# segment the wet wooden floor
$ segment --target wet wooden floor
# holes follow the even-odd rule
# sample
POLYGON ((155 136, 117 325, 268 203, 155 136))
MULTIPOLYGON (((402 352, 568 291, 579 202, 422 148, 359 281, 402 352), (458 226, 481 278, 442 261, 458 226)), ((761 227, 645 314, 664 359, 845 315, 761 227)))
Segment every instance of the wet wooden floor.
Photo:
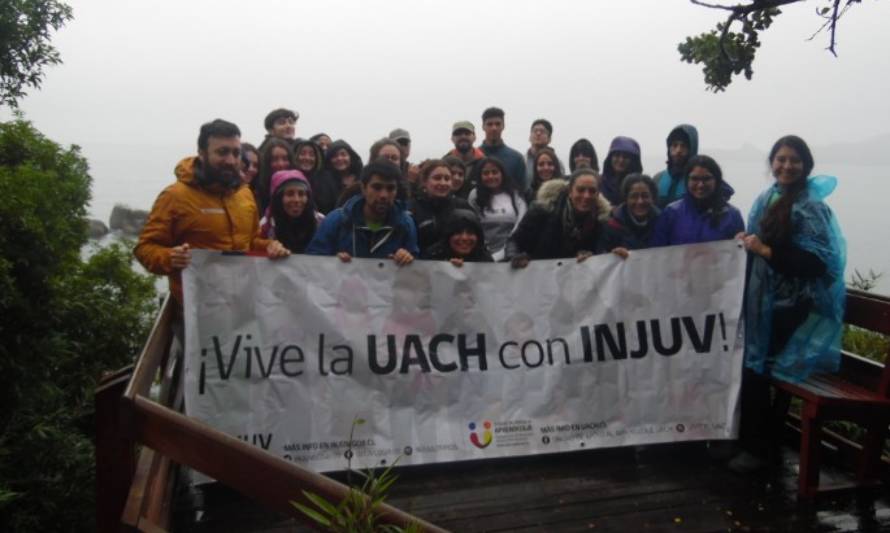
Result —
MULTIPOLYGON (((795 532, 890 531, 890 493, 885 489, 864 493, 847 492, 823 496, 811 505, 797 503, 797 453, 784 449, 782 464, 760 474, 741 476, 726 469, 725 461, 713 459, 702 442, 580 452, 535 457, 402 468, 388 499, 389 503, 454 532, 566 532, 570 531, 631 532, 791 531, 795 532)), ((277 533, 307 531, 305 527, 272 512, 220 485, 206 486, 194 502, 179 501, 176 531, 217 532, 223 531, 277 533)), ((843 475, 830 469, 822 477, 830 481, 843 475)))

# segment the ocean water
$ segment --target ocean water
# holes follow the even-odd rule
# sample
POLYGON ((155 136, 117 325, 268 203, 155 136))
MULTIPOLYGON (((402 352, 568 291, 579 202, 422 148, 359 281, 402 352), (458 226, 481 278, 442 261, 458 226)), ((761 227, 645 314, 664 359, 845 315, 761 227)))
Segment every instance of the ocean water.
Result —
MULTIPOLYGON (((826 174, 836 176, 839 181, 838 187, 827 201, 837 216, 848 245, 847 280, 858 270, 865 275, 870 270, 883 274, 875 291, 890 295, 890 180, 890 165, 875 165, 835 164, 821 168, 818 163, 812 174, 826 174)), ((113 206, 118 203, 148 210, 161 190, 173 182, 173 168, 181 158, 192 154, 181 146, 163 145, 134 146, 103 144, 82 146, 83 152, 90 162, 93 179, 93 199, 90 206, 91 217, 107 222, 113 206)), ((766 155, 747 154, 736 159, 715 150, 713 154, 723 169, 724 177, 737 192, 730 202, 740 209, 746 218, 757 195, 772 183, 765 161, 766 155)), ((663 162, 645 160, 646 170, 653 174, 663 166, 663 162)))

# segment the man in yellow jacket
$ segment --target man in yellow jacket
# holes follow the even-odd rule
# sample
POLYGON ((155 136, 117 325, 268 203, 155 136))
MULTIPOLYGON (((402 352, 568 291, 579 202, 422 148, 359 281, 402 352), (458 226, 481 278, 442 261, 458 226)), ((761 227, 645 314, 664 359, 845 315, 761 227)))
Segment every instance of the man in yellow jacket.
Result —
POLYGON ((291 253, 277 241, 259 238, 259 217, 252 191, 240 181, 240 130, 235 124, 219 119, 202 125, 198 139, 198 156, 185 158, 177 164, 175 171, 177 182, 164 189, 157 198, 134 251, 135 256, 149 272, 169 276, 170 289, 181 309, 182 302, 181 270, 190 264, 190 248, 232 251, 265 251, 270 258, 286 257, 291 253))

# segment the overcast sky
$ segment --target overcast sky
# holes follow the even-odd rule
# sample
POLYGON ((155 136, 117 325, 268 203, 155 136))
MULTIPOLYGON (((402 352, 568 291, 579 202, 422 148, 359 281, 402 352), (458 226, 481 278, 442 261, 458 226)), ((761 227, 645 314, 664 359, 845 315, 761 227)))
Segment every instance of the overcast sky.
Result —
POLYGON ((890 37, 884 27, 890 18, 890 2, 867 1, 851 9, 839 27, 838 60, 825 51, 828 35, 806 40, 819 26, 815 1, 790 6, 763 37, 753 81, 736 80, 724 94, 706 92, 700 67, 681 63, 676 47, 686 36, 711 29, 725 14, 680 0, 564 1, 487 0, 203 1, 71 1, 75 19, 53 37, 65 64, 48 69, 44 85, 20 103, 27 118, 54 141, 82 144, 96 173, 103 172, 104 146, 120 146, 120 156, 133 162, 132 176, 156 176, 163 185, 178 157, 194 152, 199 124, 220 116, 241 125, 244 140, 261 141, 263 116, 275 106, 299 110, 298 136, 322 132, 350 141, 364 158, 371 142, 395 127, 408 128, 414 139, 413 161, 442 154, 450 145, 450 125, 464 118, 479 124, 482 109, 495 104, 506 110, 506 143, 524 151, 531 120, 544 116, 555 124, 554 144, 562 158, 576 138, 589 137, 603 156, 613 135, 631 135, 641 142, 645 161, 663 161, 665 135, 676 123, 689 122, 699 127, 702 148, 730 148, 749 143, 766 150, 781 134, 797 132, 815 146, 863 139, 890 132, 890 37))

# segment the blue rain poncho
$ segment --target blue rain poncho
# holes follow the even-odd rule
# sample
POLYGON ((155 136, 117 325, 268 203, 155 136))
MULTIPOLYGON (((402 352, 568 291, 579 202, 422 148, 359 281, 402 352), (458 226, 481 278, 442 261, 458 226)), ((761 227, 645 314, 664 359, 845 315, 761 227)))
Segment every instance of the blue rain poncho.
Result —
MULTIPOLYGON (((826 273, 818 278, 807 279, 785 276, 773 270, 762 256, 752 255, 747 286, 745 315, 746 339, 745 363, 748 368, 762 374, 768 372, 777 377, 791 381, 801 381, 813 373, 836 372, 840 362, 840 348, 846 291, 844 277, 846 258, 846 245, 835 216, 823 200, 836 188, 837 178, 829 176, 816 176, 809 179, 805 191, 801 192, 792 207, 791 221, 794 229, 790 238, 793 246, 817 256, 826 266, 826 273), (809 305, 809 313, 804 322, 797 327, 779 353, 768 354, 774 322, 773 315, 776 310, 796 308, 802 304, 809 305)), ((777 184, 758 196, 749 216, 748 234, 759 234, 761 221, 772 196, 781 191, 777 184)))

